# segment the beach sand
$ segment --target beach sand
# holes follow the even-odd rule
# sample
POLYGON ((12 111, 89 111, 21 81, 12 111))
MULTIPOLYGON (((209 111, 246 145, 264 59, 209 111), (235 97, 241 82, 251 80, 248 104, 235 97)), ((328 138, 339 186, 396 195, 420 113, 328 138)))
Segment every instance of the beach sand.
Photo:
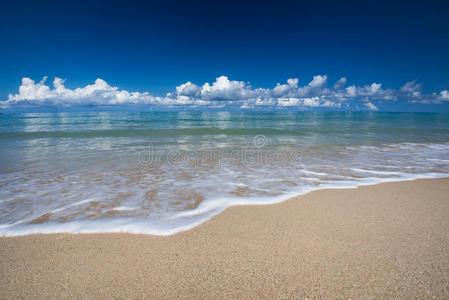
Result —
POLYGON ((165 237, 127 234, 35 235, 0 239, 0 299, 37 298, 204 298, 259 299, 349 298, 362 299, 397 298, 426 298, 449 299, 449 179, 431 179, 381 184, 351 189, 318 191, 274 205, 232 207, 192 230, 165 237))

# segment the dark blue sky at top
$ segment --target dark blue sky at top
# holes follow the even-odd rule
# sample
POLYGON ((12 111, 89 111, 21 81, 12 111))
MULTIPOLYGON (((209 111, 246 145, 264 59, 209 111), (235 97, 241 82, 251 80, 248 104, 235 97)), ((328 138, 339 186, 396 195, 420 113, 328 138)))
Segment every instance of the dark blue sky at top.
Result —
POLYGON ((66 78, 66 86, 72 88, 91 83, 97 78, 102 78, 112 85, 128 90, 149 91, 159 96, 173 90, 178 85, 187 81, 202 84, 224 74, 235 80, 250 81, 253 87, 272 87, 278 82, 284 83, 288 78, 299 77, 302 84, 310 81, 313 75, 328 74, 330 85, 342 76, 348 77, 348 84, 366 84, 380 81, 384 88, 398 88, 407 81, 416 80, 424 84, 423 91, 428 93, 449 88, 449 2, 429 1, 242 1, 17 1, 0 2, 0 99, 6 99, 7 94, 17 91, 21 78, 25 76, 38 80, 45 75, 66 78))

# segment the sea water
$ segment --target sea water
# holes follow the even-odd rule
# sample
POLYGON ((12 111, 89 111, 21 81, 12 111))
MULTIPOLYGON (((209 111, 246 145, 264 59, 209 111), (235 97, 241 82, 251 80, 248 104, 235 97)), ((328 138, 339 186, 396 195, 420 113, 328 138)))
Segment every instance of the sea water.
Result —
POLYGON ((112 232, 146 233, 161 235, 171 234, 194 227, 232 205, 274 203, 314 190, 331 187, 345 188, 382 182, 426 178, 449 177, 449 115, 424 113, 266 112, 173 112, 88 112, 0 114, 0 235, 20 235, 34 233, 70 232, 77 233, 112 232))

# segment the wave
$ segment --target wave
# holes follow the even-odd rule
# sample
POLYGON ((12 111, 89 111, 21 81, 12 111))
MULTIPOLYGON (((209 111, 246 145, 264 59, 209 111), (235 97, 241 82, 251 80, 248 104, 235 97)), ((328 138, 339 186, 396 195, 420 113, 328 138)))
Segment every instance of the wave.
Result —
MULTIPOLYGON (((374 185, 379 183, 405 181, 420 179, 449 178, 449 174, 433 173, 425 174, 400 174, 400 176, 395 178, 366 178, 359 180, 329 183, 316 187, 306 187, 299 189, 294 189, 280 196, 268 198, 260 198, 256 201, 253 199, 242 199, 230 201, 225 198, 216 199, 202 202, 196 209, 182 212, 172 216, 170 220, 180 220, 179 225, 171 226, 165 226, 159 222, 136 218, 120 218, 101 220, 90 220, 66 222, 67 223, 48 222, 40 224, 23 224, 23 222, 19 222, 12 224, 0 224, 0 236, 20 236, 34 234, 44 234, 67 233, 75 234, 100 233, 119 233, 146 234, 162 236, 167 236, 192 229, 206 222, 229 207, 243 205, 266 205, 279 203, 292 198, 307 194, 314 191, 326 189, 345 189, 356 188, 360 186, 374 185), (181 222, 187 218, 190 222, 181 222)), ((83 200, 73 205, 78 205, 88 200, 83 200)), ((125 207, 123 210, 130 209, 125 207)))

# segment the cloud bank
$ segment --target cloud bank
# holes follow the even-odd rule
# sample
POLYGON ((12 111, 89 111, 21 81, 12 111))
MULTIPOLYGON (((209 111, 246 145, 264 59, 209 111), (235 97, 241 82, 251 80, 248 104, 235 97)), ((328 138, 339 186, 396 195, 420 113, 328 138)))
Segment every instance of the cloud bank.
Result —
POLYGON ((316 75, 306 84, 300 86, 298 78, 289 78, 285 84, 278 83, 272 88, 254 88, 248 83, 241 81, 231 80, 226 76, 220 76, 211 84, 207 82, 200 86, 191 82, 187 82, 176 87, 175 91, 162 96, 155 96, 148 92, 132 92, 111 86, 104 80, 98 79, 92 84, 74 89, 65 88, 63 79, 55 77, 53 81, 53 88, 46 84, 47 76, 38 82, 27 77, 23 78, 18 93, 9 95, 7 101, 0 101, 1 107, 6 108, 41 107, 114 106, 141 106, 174 108, 179 107, 190 107, 221 108, 232 107, 244 109, 269 108, 278 109, 294 108, 299 109, 325 108, 332 109, 343 109, 352 107, 357 104, 359 109, 372 110, 378 110, 377 104, 384 101, 404 101, 412 103, 433 104, 449 102, 449 91, 445 90, 428 94, 422 94, 422 85, 415 82, 408 82, 398 89, 384 89, 381 83, 373 83, 361 86, 348 85, 345 77, 341 78, 329 88, 327 75, 316 75))

